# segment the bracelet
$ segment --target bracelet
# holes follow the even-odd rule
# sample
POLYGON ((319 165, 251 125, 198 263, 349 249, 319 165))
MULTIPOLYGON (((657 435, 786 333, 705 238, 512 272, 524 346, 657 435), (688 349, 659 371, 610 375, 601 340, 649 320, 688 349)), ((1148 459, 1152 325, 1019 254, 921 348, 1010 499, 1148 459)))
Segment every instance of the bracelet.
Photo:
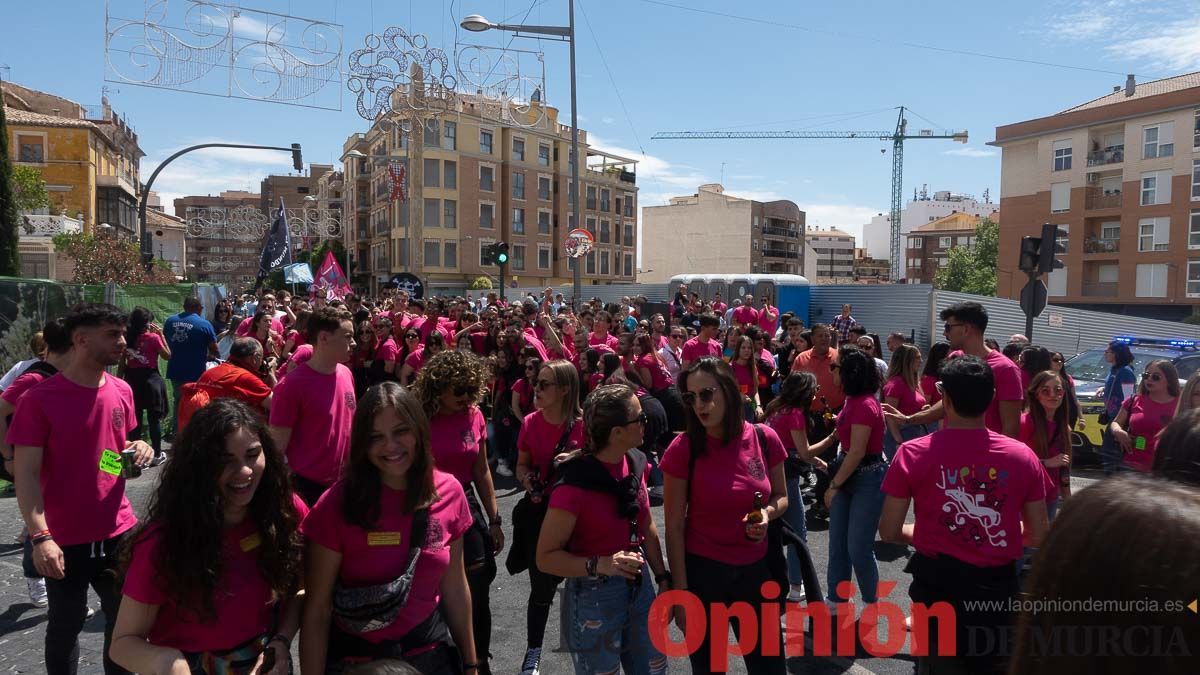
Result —
POLYGON ((47 541, 53 541, 53 535, 46 533, 48 534, 43 534, 37 537, 32 537, 30 540, 32 545, 36 546, 47 541))
POLYGON ((278 641, 284 643, 285 646, 290 650, 292 640, 282 634, 275 634, 268 640, 267 644, 278 641))
POLYGON ((469 664, 465 663, 462 665, 462 669, 465 673, 465 671, 473 670, 478 671, 480 666, 476 663, 471 663, 469 664))
POLYGON ((46 535, 50 535, 51 531, 48 529, 44 529, 40 531, 34 532, 28 534, 30 539, 35 539, 46 535))

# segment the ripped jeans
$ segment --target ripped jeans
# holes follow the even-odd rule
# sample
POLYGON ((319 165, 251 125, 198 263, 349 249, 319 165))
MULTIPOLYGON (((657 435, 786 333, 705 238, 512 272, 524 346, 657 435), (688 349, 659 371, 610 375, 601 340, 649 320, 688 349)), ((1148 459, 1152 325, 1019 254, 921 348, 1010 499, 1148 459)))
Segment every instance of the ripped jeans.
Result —
POLYGON ((562 609, 565 621, 570 627, 565 641, 570 650, 576 673, 582 675, 623 672, 629 675, 654 675, 667 672, 667 658, 652 646, 648 630, 649 611, 656 596, 652 586, 653 575, 645 564, 642 569, 643 582, 632 589, 622 577, 572 578, 567 580, 562 609))

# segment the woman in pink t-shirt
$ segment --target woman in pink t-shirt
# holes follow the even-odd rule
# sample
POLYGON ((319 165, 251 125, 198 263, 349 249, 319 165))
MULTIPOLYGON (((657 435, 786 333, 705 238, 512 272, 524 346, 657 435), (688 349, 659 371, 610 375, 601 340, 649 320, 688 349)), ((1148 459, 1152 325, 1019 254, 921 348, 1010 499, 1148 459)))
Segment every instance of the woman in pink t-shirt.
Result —
MULTIPOLYGON (((749 424, 743 416, 742 397, 730 367, 721 360, 705 357, 689 364, 678 379, 687 413, 687 433, 676 437, 665 452, 660 467, 664 475, 664 506, 667 548, 674 589, 691 591, 706 608, 715 603, 745 603, 755 608, 762 607, 761 585, 768 581, 787 582, 774 579, 767 560, 767 522, 783 515, 788 505, 784 470, 785 450, 774 430, 749 424)), ((782 651, 764 655, 761 641, 743 658, 748 672, 782 674, 786 671, 782 651)), ((710 672, 710 634, 701 627, 704 640, 690 656, 693 672, 710 672)), ((687 623, 704 619, 703 615, 686 615, 681 606, 675 605, 675 622, 686 632, 687 623)), ((779 619, 760 615, 756 627, 779 631, 779 619)))
POLYGON ((276 665, 270 675, 281 675, 290 671, 290 644, 299 627, 300 603, 295 596, 301 576, 302 540, 299 526, 307 510, 291 491, 286 463, 260 418, 242 402, 220 398, 197 412, 174 447, 173 461, 167 464, 144 524, 126 541, 123 597, 114 628, 110 658, 133 673, 195 672, 216 655, 216 662, 261 663, 263 650, 272 650, 276 665), (211 571, 218 569, 221 575, 214 579, 211 571))
POLYGON ((451 350, 438 353, 422 368, 412 388, 421 400, 430 422, 431 445, 436 468, 456 478, 463 487, 472 516, 472 526, 462 537, 464 561, 472 599, 473 629, 476 651, 482 661, 481 672, 491 672, 487 665, 491 633, 490 585, 497 575, 495 557, 505 545, 491 472, 488 462, 486 421, 478 406, 484 395, 485 373, 483 363, 469 351, 451 350))
POLYGON ((1034 376, 1027 390, 1027 410, 1022 414, 1018 439, 1030 447, 1038 457, 1051 479, 1046 499, 1048 516, 1053 519, 1057 511, 1061 497, 1069 497, 1070 435, 1069 410, 1065 403, 1066 389, 1061 377, 1052 371, 1045 371, 1034 376))
POLYGON ((248 335, 259 341, 264 350, 264 358, 274 357, 278 358, 282 352, 284 345, 283 337, 272 328, 273 319, 272 315, 259 310, 252 318, 249 328, 248 335))
POLYGON ((305 309, 297 312, 295 321, 285 332, 283 350, 281 356, 281 360, 285 359, 291 355, 299 346, 307 343, 307 328, 309 319, 313 313, 309 310, 305 309))
MULTIPOLYGON (((906 415, 913 415, 925 408, 927 402, 920 385, 921 353, 915 346, 908 344, 901 344, 893 351, 885 383, 881 392, 883 403, 895 407, 906 415)), ((901 425, 895 422, 887 422, 887 427, 884 437, 884 452, 887 457, 893 457, 898 446, 906 441, 925 435, 928 431, 924 424, 915 424, 901 425)))
POLYGON ((387 381, 397 381, 400 371, 400 367, 404 364, 401 360, 401 351, 392 335, 392 322, 386 318, 376 319, 376 340, 370 356, 369 381, 372 385, 387 381))
POLYGON ((757 350, 754 340, 749 335, 743 335, 735 342, 734 355, 730 360, 730 365, 742 397, 745 419, 753 422, 757 420, 759 410, 757 350))
POLYGON ((654 647, 648 631, 650 609, 656 595, 650 578, 664 591, 671 589, 671 575, 666 571, 661 546, 651 512, 645 480, 645 456, 637 449, 643 443, 647 417, 632 386, 605 385, 588 396, 584 409, 585 447, 582 453, 562 465, 563 480, 554 491, 539 535, 536 563, 541 571, 568 579, 564 596, 564 609, 572 619, 565 639, 577 673, 617 672, 666 672, 667 658, 654 647), (594 649, 598 633, 611 648, 594 649))
POLYGON ((523 421, 532 410, 535 393, 535 381, 542 364, 541 360, 535 357, 524 359, 523 376, 514 383, 511 388, 511 409, 514 416, 517 420, 523 421))
MULTIPOLYGON (((442 332, 438 330, 434 330, 426 337, 424 345, 415 350, 404 359, 399 378, 400 382, 407 386, 411 384, 426 362, 446 348, 445 338, 442 332)), ((407 341, 414 329, 409 329, 406 339, 407 341)))
POLYGON ((941 366, 952 348, 945 342, 936 342, 931 347, 926 357, 920 381, 921 392, 929 406, 934 405, 942 400, 941 393, 937 390, 936 385, 939 380, 939 374, 941 366))
POLYGON ((1158 435, 1167 425, 1176 412, 1180 390, 1177 371, 1172 362, 1165 360, 1155 360, 1147 365, 1142 377, 1138 393, 1124 401, 1117 416, 1110 425, 1110 431, 1124 455, 1120 469, 1124 471, 1149 472, 1152 466, 1158 435))
POLYGON ((317 501, 301 528, 307 542, 300 672, 315 673, 344 668, 350 663, 401 657, 420 673, 478 671, 469 607, 471 600, 464 563, 463 537, 473 522, 462 486, 454 477, 435 468, 428 419, 419 399, 397 383, 387 382, 370 388, 355 410, 348 462, 341 478, 317 501), (342 596, 341 606, 361 607, 395 595, 388 587, 412 565, 413 572, 406 600, 394 615, 377 617, 372 623, 356 621, 352 614, 335 610, 334 593, 342 596), (411 549, 413 539, 423 543, 411 549))
POLYGON ((541 366, 534 382, 534 411, 525 417, 518 440, 517 480, 525 489, 524 519, 517 518, 518 509, 514 509, 513 545, 508 564, 509 569, 523 567, 514 563, 514 556, 523 556, 530 575, 530 591, 526 607, 527 647, 523 671, 535 669, 540 659, 546 627, 555 592, 562 578, 539 571, 534 561, 537 540, 552 490, 556 462, 565 459, 566 454, 583 447, 584 431, 579 404, 579 380, 576 368, 566 360, 555 360, 541 366))
POLYGON ((131 312, 126 334, 126 348, 117 372, 131 386, 138 423, 135 429, 129 433, 129 440, 142 440, 142 417, 144 412, 148 421, 146 425, 156 457, 155 463, 161 463, 166 456, 162 448, 161 421, 168 411, 168 401, 165 384, 159 372, 158 359, 171 360, 172 354, 164 338, 161 327, 153 322, 153 315, 147 308, 138 306, 131 312))
POLYGON ((673 431, 683 431, 685 423, 685 412, 679 391, 669 371, 667 362, 650 334, 641 333, 636 336, 635 341, 639 354, 635 362, 636 371, 641 381, 646 388, 662 405, 667 416, 669 429, 673 431))

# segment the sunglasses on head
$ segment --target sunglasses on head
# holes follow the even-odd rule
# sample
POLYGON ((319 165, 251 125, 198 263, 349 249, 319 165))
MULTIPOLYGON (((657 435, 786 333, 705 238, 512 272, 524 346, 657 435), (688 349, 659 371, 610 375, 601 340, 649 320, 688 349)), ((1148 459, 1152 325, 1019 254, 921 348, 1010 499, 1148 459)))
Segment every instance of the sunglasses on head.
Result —
POLYGON ((694 406, 698 400, 703 403, 711 403, 714 399, 715 395, 718 390, 716 387, 707 387, 698 392, 684 392, 681 397, 685 405, 690 406, 694 406))

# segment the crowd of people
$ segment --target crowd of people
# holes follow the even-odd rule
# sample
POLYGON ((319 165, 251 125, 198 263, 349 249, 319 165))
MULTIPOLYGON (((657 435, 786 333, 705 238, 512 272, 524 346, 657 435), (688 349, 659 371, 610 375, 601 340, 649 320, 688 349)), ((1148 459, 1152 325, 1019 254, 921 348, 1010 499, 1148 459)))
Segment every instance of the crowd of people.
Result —
MULTIPOLYGON (((1056 596, 1194 598, 1200 467, 1200 374, 1181 387, 1170 361, 1152 361, 1138 378, 1128 345, 1113 341, 1105 355, 1113 366, 1104 394, 1105 473, 1133 473, 1071 496, 1072 431, 1084 424, 1062 356, 1014 334, 1003 348, 988 337, 985 308, 967 301, 942 310, 943 339, 924 352, 898 332, 881 339, 856 321, 848 304, 830 323, 813 325, 773 306, 771 297, 705 300, 681 287, 665 313, 648 315, 644 296, 573 308, 552 291, 507 303, 494 296, 416 299, 400 290, 369 299, 265 293, 221 301, 209 314, 195 297, 160 324, 149 310, 87 303, 48 323, 30 345, 37 358, 14 365, 0 398, 4 462, 24 516, 24 571, 33 602, 48 606, 45 657, 49 673, 75 673, 89 587, 101 598, 107 673, 539 673, 547 622, 558 593, 575 672, 663 673, 669 665, 649 615, 658 594, 684 590, 705 605, 748 603, 764 636, 742 656, 750 673, 785 673, 785 655, 769 648, 768 631, 783 635, 778 602, 826 606, 833 619, 874 629, 882 586, 875 554, 876 538, 916 549, 907 565, 912 601, 954 608, 957 652, 922 657, 924 672, 1084 672, 1045 653, 1039 632, 1060 622, 1124 625, 1128 618, 978 609, 974 601, 1056 596), (528 575, 525 655, 520 664, 491 662, 491 593, 502 563, 508 575, 528 575), (140 523, 125 495, 125 482, 160 464, 159 483, 140 523), (970 651, 974 630, 1016 630, 1015 651, 970 651), (816 574, 806 535, 813 521, 828 523, 828 562, 823 580, 816 574), (500 512, 498 480, 523 493, 510 512, 500 512), (1156 562, 1134 562, 1115 551, 1136 541, 1156 562), (1133 540, 1091 546, 1092 535, 1133 540)), ((692 672, 714 672, 712 640, 706 629, 690 655, 692 672)), ((687 634, 688 614, 675 604, 671 619, 687 634)), ((1184 672, 1169 658, 1149 672, 1184 672)))

